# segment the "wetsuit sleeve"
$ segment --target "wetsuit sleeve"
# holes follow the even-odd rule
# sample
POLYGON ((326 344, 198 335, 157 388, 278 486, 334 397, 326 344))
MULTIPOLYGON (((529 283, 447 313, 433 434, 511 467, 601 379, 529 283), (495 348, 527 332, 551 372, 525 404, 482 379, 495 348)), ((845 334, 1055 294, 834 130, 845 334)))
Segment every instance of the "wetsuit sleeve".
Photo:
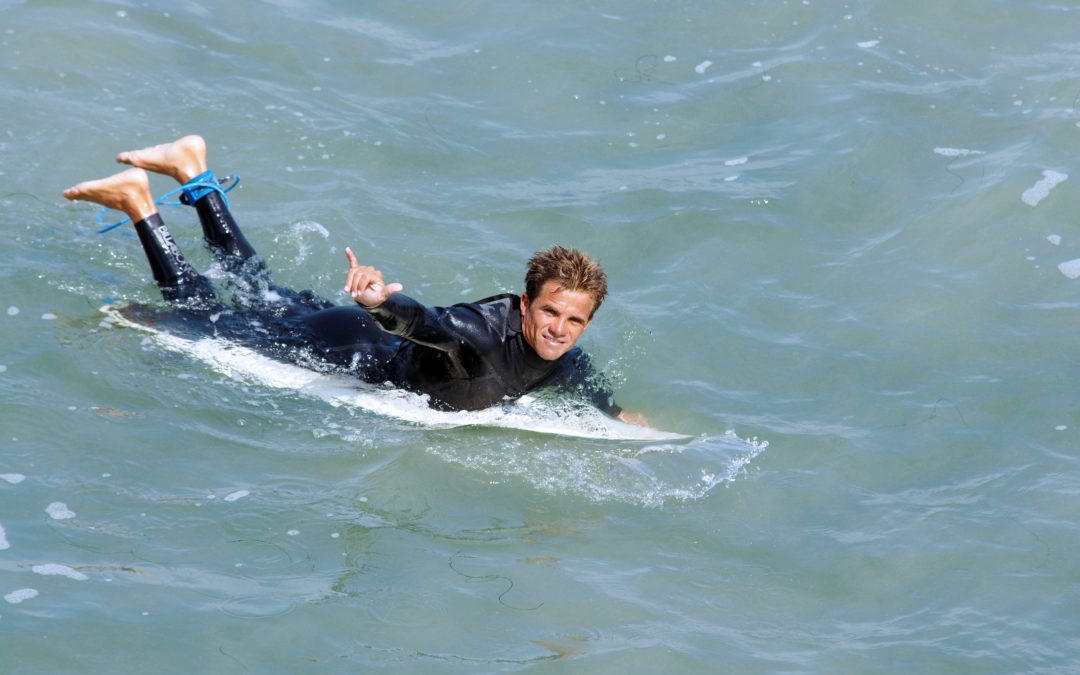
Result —
POLYGON ((589 356, 576 347, 564 357, 566 361, 565 370, 560 387, 568 393, 583 398, 594 406, 612 417, 616 417, 622 412, 623 408, 615 403, 610 382, 607 377, 595 369, 589 356))
POLYGON ((467 339, 476 338, 478 334, 486 332, 486 323, 481 315, 468 304, 444 308, 430 308, 403 294, 397 293, 387 298, 383 303, 376 307, 365 308, 369 314, 383 330, 413 342, 445 352, 455 352, 460 350, 467 339))

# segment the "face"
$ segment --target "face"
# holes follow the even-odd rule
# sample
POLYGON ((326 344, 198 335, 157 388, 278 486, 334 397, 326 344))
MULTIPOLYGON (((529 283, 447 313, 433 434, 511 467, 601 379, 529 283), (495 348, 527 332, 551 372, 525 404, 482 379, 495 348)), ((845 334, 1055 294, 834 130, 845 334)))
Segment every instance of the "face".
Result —
POLYGON ((574 347, 578 339, 591 322, 590 316, 594 305, 592 296, 584 291, 566 290, 553 281, 548 281, 542 286, 538 297, 530 299, 526 293, 521 296, 522 330, 525 339, 541 358, 554 361, 574 347))

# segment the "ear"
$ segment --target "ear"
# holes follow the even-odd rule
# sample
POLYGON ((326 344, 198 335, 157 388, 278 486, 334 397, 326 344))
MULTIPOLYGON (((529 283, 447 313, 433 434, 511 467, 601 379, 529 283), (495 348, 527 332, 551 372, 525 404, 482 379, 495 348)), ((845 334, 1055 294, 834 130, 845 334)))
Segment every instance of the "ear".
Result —
POLYGON ((523 315, 527 313, 529 302, 528 296, 526 292, 523 292, 520 297, 520 310, 523 315))

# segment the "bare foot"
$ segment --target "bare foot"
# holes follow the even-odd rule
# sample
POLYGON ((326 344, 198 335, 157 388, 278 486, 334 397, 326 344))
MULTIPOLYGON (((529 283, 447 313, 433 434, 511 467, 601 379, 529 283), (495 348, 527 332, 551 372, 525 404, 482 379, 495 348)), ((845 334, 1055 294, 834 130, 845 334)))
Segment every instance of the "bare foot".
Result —
POLYGON ((117 155, 115 161, 170 176, 182 184, 207 170, 206 153, 206 145, 203 137, 196 135, 189 135, 170 143, 153 146, 139 150, 123 152, 117 155))
POLYGON ((133 168, 116 174, 107 178, 82 182, 64 191, 64 196, 70 200, 87 201, 124 212, 134 222, 139 222, 158 212, 151 193, 147 172, 140 168, 133 168))

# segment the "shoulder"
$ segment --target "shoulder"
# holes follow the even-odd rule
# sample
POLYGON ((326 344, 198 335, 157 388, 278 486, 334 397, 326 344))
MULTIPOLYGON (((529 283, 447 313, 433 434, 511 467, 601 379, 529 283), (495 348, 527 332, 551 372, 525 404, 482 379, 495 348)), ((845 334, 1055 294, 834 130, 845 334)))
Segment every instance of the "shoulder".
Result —
POLYGON ((583 382, 593 371, 591 359, 580 347, 576 346, 557 359, 554 374, 561 380, 565 382, 583 382))
POLYGON ((517 304, 509 297, 490 301, 461 303, 444 307, 436 307, 432 309, 442 329, 455 336, 459 340, 481 350, 493 349, 519 333, 521 328, 520 312, 517 304))
POLYGON ((576 369, 584 370, 588 370, 592 368, 592 361, 588 354, 579 346, 575 346, 560 358, 565 359, 570 366, 576 369))
POLYGON ((478 322, 482 322, 489 329, 502 335, 511 335, 521 332, 521 320, 519 296, 511 294, 503 294, 471 303, 462 303, 443 309, 449 313, 463 318, 469 317, 478 322))
POLYGON ((595 368, 589 356, 577 346, 560 358, 559 375, 559 383, 561 388, 571 395, 584 398, 597 408, 612 416, 616 416, 623 409, 615 403, 612 391, 612 383, 606 375, 595 368))

